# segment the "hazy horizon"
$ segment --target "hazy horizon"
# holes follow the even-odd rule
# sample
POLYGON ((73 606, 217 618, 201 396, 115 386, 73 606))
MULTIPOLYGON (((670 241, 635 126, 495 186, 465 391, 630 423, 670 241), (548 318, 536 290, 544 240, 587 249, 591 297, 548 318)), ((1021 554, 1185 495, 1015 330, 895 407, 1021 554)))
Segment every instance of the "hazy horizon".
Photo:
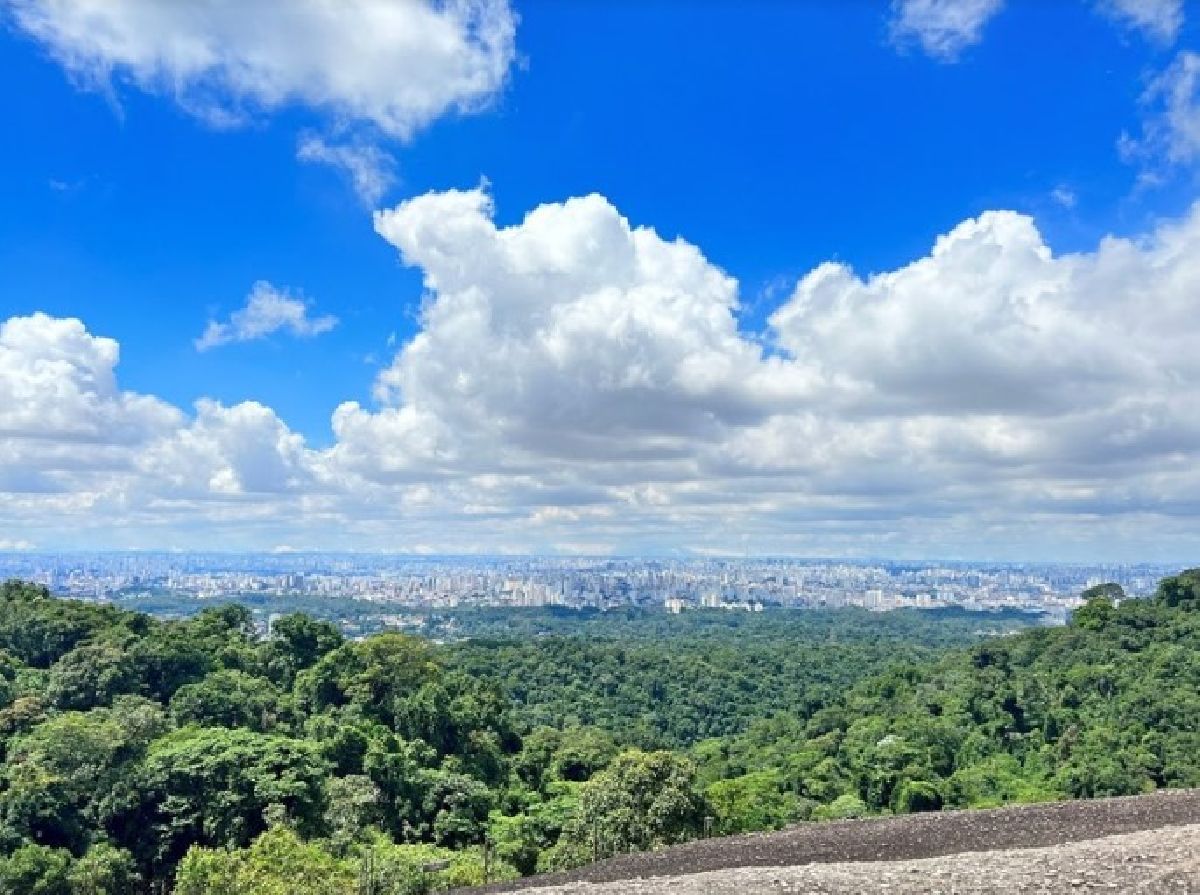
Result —
POLYGON ((1155 560, 1086 559, 1072 560, 983 557, 927 556, 809 555, 758 554, 754 555, 668 553, 648 554, 492 553, 421 553, 400 551, 292 549, 234 550, 189 548, 99 549, 76 548, 0 551, 0 569, 8 561, 49 557, 167 557, 272 558, 282 560, 289 558, 340 557, 418 562, 425 561, 538 562, 651 563, 668 562, 691 563, 715 562, 744 563, 848 564, 945 565, 969 567, 1058 567, 1078 569, 1127 568, 1174 569, 1184 570, 1193 561, 1187 558, 1155 560))

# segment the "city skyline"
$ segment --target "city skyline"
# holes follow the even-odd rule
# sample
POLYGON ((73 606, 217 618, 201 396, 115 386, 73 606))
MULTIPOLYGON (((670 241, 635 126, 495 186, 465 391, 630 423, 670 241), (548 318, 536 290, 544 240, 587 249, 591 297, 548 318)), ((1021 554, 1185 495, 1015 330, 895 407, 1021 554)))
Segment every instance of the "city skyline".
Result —
POLYGON ((10 132, 0 158, 0 557, 82 550, 216 550, 456 556, 818 557, 1184 564, 1200 536, 1200 202, 1200 14, 1185 0, 1076 0, 1058 5, 1004 0, 902 0, 873 4, 562 4, 516 0, 264 4, 0 1, 0 64, 11 86, 0 105, 10 132))
POLYGON ((1118 584, 1130 598, 1150 597, 1160 579, 1174 571, 1170 566, 1105 564, 1097 565, 765 559, 429 557, 334 554, 95 553, 0 556, 0 578, 15 577, 42 584, 61 596, 107 603, 169 617, 187 616, 216 604, 234 602, 246 605, 265 631, 273 618, 299 610, 337 623, 347 635, 358 637, 389 628, 435 629, 451 636, 454 622, 435 620, 438 615, 484 610, 557 609, 607 612, 635 610, 678 615, 689 612, 852 609, 882 612, 901 610, 955 610, 986 614, 1009 613, 1022 624, 1062 624, 1082 602, 1082 592, 1098 584, 1118 584))

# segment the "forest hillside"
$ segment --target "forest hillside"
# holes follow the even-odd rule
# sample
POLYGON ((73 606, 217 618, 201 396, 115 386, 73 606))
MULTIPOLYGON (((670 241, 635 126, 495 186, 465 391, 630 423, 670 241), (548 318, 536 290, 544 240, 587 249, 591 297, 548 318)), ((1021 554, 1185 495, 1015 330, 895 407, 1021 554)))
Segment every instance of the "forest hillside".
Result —
POLYGON ((1200 570, 1165 579, 1153 599, 1127 600, 1114 588, 1095 588, 1069 625, 980 640, 963 621, 829 617, 768 629, 692 632, 691 638, 481 640, 443 646, 396 632, 348 642, 333 625, 298 614, 281 617, 264 637, 241 606, 214 606, 189 619, 169 621, 105 606, 55 598, 40 587, 13 581, 0 587, 0 891, 52 895, 175 891, 184 895, 263 893, 416 893, 577 866, 609 855, 673 844, 708 835, 781 828, 793 822, 1123 794, 1200 785, 1200 570))

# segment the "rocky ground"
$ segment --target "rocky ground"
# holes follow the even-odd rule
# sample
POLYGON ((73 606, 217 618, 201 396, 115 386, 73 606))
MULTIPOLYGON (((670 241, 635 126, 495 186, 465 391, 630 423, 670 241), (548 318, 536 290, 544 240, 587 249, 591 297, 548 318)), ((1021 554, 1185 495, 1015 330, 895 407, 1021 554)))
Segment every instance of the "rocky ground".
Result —
POLYGON ((1200 858, 1195 850, 1200 841, 1200 825, 1188 825, 1035 849, 1017 849, 967 853, 923 860, 818 864, 780 868, 743 868, 705 873, 605 883, 580 882, 530 890, 541 895, 747 895, 751 893, 794 893, 798 895, 859 895, 878 892, 893 895, 1000 895, 1010 893, 1141 893, 1148 895, 1200 893, 1200 858))
POLYGON ((708 840, 651 853, 622 856, 565 874, 547 875, 475 892, 536 890, 538 895, 722 895, 728 893, 781 892, 844 895, 872 892, 905 893, 1097 892, 1200 893, 1200 791, 1183 791, 1135 797, 805 825, 779 833, 708 840))

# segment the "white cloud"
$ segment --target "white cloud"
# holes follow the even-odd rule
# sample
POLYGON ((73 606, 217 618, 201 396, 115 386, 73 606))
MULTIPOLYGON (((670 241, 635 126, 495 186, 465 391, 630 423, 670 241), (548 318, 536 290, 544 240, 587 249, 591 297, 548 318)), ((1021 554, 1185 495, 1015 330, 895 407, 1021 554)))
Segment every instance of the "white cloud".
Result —
POLYGON ((395 162, 393 157, 375 145, 365 142, 353 142, 334 144, 315 134, 306 134, 300 140, 296 157, 303 162, 325 164, 340 170, 349 177, 350 181, 361 200, 368 206, 374 206, 396 181, 395 162))
POLYGON ((229 408, 207 398, 197 402, 195 419, 168 436, 150 443, 137 457, 138 470, 157 480, 167 492, 195 496, 212 495, 280 494, 318 486, 313 453, 306 449, 302 437, 290 431, 271 409, 251 400, 229 408))
MULTIPOLYGON (((956 62, 964 50, 981 42, 985 26, 1004 6, 1006 0, 893 0, 889 29, 892 42, 902 48, 916 43, 929 56, 943 62, 956 62)), ((1168 44, 1176 41, 1185 19, 1183 0, 1096 0, 1095 7, 1105 16, 1124 27, 1135 30, 1160 43, 1168 44)))
POLYGON ((889 25, 893 42, 902 47, 916 42, 931 57, 944 62, 955 62, 965 49, 980 42, 984 27, 1002 8, 1005 0, 893 0, 892 15, 889 25))
POLYGON ((119 390, 114 373, 120 350, 115 340, 92 336, 78 319, 57 319, 40 313, 25 317, 14 317, 0 324, 0 437, 38 438, 64 443, 123 444, 141 442, 148 434, 168 429, 178 423, 178 411, 157 399, 119 390))
POLYGON ((303 491, 303 500, 311 500, 322 492, 317 458, 270 410, 251 401, 228 408, 208 400, 199 401, 194 418, 159 399, 120 389, 115 378, 119 350, 115 341, 89 334, 80 321, 38 314, 6 320, 0 328, 0 529, 45 530, 44 542, 60 543, 75 534, 112 545, 113 531, 152 532, 166 517, 177 523, 194 513, 199 524, 229 517, 256 518, 268 525, 282 502, 303 491))
POLYGON ((525 512, 537 525, 607 531, 653 524, 691 532, 744 524, 775 538, 791 519, 812 525, 855 518, 864 531, 915 518, 957 519, 987 505, 1028 519, 1050 507, 1093 508, 1102 516, 1122 505, 1147 509, 1185 497, 1194 484, 1147 493, 1144 474, 1200 451, 1200 428, 1190 422, 1200 364, 1185 347, 1197 328, 1199 217, 1164 226, 1144 241, 1106 240, 1095 253, 1055 258, 1028 217, 997 211, 963 223, 939 241, 929 257, 864 281, 843 265, 823 265, 806 277, 770 320, 782 354, 768 357, 735 323, 736 285, 691 246, 629 225, 599 196, 538 208, 513 228, 495 228, 485 193, 430 194, 377 215, 377 229, 424 273, 431 298, 418 333, 379 379, 380 411, 345 404, 337 413, 335 459, 368 482, 434 482, 436 492, 502 517, 525 512), (593 511, 617 506, 616 517, 593 511))
POLYGON ((1063 208, 1069 210, 1075 208, 1078 202, 1078 197, 1074 190, 1064 185, 1059 185, 1052 189, 1050 195, 1053 202, 1063 208))
POLYGON ((1101 12, 1124 26, 1140 31, 1151 38, 1164 43, 1174 42, 1184 22, 1184 0, 1099 0, 1097 7, 1101 12))
POLYGON ((1073 303, 1099 299, 1078 293, 1072 281, 1074 263, 1054 260, 1031 219, 1011 212, 992 212, 966 222, 939 239, 930 256, 901 269, 861 280, 845 265, 826 263, 802 279, 791 299, 770 318, 784 346, 827 384, 828 393, 850 406, 898 412, 1059 412, 1087 400, 1127 364, 1123 353, 1094 355, 1095 343, 1108 335, 1094 332, 1107 318, 1093 317, 1073 303))
POLYGON ((204 351, 231 343, 259 340, 278 332, 286 332, 296 337, 311 338, 329 331, 339 323, 335 316, 308 317, 308 303, 286 290, 278 288, 265 281, 258 281, 253 286, 244 307, 233 312, 228 322, 210 321, 202 335, 194 341, 197 350, 204 351))
POLYGON ((0 358, 0 525, 42 544, 158 538, 245 547, 303 543, 337 547, 512 551, 587 544, 589 550, 685 547, 701 551, 1177 556, 1196 542, 1200 492, 1200 207, 1135 239, 1106 238, 1091 252, 1055 256, 1030 218, 1000 210, 960 223, 911 264, 864 278, 844 264, 826 263, 801 278, 762 334, 738 330, 738 285, 694 246, 629 223, 600 195, 538 207, 512 226, 497 227, 487 193, 473 190, 425 195, 376 215, 376 229, 424 274, 428 295, 418 330, 378 379, 378 407, 347 402, 334 413, 332 446, 314 449, 264 405, 199 402, 190 414, 115 384, 116 345, 71 321, 18 317, 3 324, 0 358))
POLYGON ((1142 98, 1147 114, 1142 136, 1136 139, 1125 135, 1121 141, 1121 150, 1128 160, 1147 164, 1146 176, 1151 182, 1162 179, 1164 167, 1190 165, 1200 159, 1200 55, 1189 51, 1182 51, 1170 66, 1150 83, 1142 98))
POLYGON ((342 0, 290 0, 286 3, 241 3, 218 0, 8 0, 18 26, 45 45, 56 60, 85 83, 106 87, 115 79, 128 79, 147 90, 167 94, 214 124, 235 124, 254 112, 299 102, 325 111, 333 120, 367 122, 391 137, 403 139, 447 112, 471 110, 486 102, 502 87, 514 55, 515 16, 505 0, 342 0))
POLYGON ((13 552, 28 551, 34 549, 35 545, 30 541, 22 539, 14 539, 0 538, 0 551, 9 551, 13 552))
POLYGON ((557 446, 584 456, 672 452, 678 439, 706 439, 727 423, 761 417, 791 376, 784 364, 763 360, 761 348, 739 335, 733 312, 737 305, 736 283, 683 240, 667 241, 648 228, 633 228, 604 198, 594 195, 536 208, 520 225, 501 229, 492 224, 490 199, 482 190, 428 194, 376 215, 377 232, 399 248, 407 263, 421 267, 435 301, 424 311, 423 332, 397 355, 395 363, 380 376, 378 392, 384 400, 403 399, 413 411, 432 414, 456 431, 477 431, 488 440, 501 435, 535 453, 557 446))

